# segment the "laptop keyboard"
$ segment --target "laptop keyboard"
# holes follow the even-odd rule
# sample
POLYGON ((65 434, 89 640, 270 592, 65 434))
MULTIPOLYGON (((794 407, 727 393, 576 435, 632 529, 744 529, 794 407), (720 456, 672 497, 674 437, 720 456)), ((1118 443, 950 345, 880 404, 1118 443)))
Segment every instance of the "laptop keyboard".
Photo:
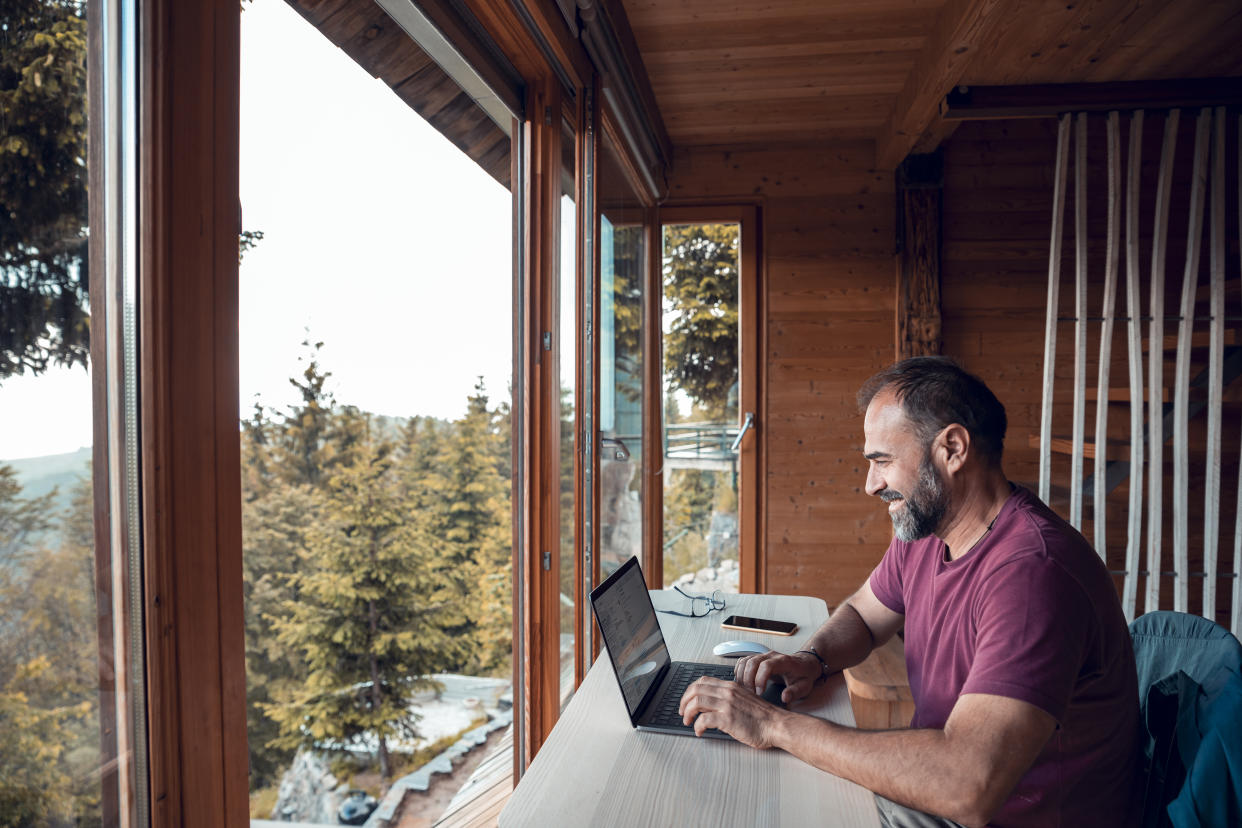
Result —
POLYGON ((730 665, 720 665, 685 663, 676 663, 675 671, 667 686, 659 706, 653 712, 648 721, 648 726, 675 727, 686 727, 678 711, 681 698, 688 686, 703 675, 730 681, 734 680, 734 668, 730 665))

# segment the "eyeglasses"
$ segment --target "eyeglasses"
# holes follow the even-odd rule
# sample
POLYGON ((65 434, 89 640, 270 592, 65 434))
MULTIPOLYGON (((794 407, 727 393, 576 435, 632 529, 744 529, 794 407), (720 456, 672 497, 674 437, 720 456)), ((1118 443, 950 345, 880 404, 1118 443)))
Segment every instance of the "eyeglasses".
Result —
POLYGON ((709 595, 697 595, 686 592, 678 586, 673 587, 678 593, 691 600, 691 605, 689 613, 672 610, 658 610, 663 613, 692 618, 703 617, 711 613, 725 609, 726 603, 720 590, 715 590, 709 595), (704 607, 703 611, 699 611, 700 606, 704 607), (700 601, 705 603, 700 605, 700 601))

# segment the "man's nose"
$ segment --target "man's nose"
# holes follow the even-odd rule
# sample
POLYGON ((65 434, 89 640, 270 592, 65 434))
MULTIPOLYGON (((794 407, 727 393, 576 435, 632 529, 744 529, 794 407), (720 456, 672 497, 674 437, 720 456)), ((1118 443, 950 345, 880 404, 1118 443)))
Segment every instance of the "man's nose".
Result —
POLYGON ((872 464, 868 469, 865 486, 866 493, 873 496, 877 495, 886 488, 886 484, 880 474, 872 464))

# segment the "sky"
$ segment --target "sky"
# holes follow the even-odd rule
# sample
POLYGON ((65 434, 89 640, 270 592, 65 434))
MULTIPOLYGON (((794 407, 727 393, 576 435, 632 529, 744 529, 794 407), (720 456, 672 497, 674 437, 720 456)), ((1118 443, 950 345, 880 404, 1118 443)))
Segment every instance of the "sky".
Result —
MULTIPOLYGON (((379 80, 373 78, 280 0, 254 0, 242 13, 242 64, 240 193, 244 229, 265 234, 240 268, 240 414, 248 414, 256 400, 280 412, 298 398, 288 379, 302 373, 306 339, 324 342, 318 361, 332 375, 327 385, 338 401, 381 415, 459 417, 480 374, 493 404, 507 398, 511 371, 511 194, 438 133, 379 80)), ((91 443, 89 374, 80 368, 52 370, 38 377, 13 377, 0 384, 0 460, 66 453, 91 443)))

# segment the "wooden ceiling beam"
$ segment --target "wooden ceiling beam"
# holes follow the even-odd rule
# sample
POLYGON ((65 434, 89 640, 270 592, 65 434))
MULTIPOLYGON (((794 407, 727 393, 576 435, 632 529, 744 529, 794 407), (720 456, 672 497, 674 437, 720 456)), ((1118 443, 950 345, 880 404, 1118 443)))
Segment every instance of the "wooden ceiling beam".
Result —
POLYGON ((1055 117, 1065 112, 1184 108, 1242 105, 1242 77, 1072 84, 1048 84, 1017 86, 972 86, 951 90, 944 100, 942 111, 946 120, 989 120, 993 119, 1055 117))
POLYGON ((939 116, 939 105, 945 94, 957 84, 980 49, 989 39, 1006 14, 1013 14, 1013 5, 999 0, 949 0, 942 10, 936 25, 910 72, 885 121, 876 135, 876 168, 886 170, 894 169, 909 153, 923 134, 939 116))

